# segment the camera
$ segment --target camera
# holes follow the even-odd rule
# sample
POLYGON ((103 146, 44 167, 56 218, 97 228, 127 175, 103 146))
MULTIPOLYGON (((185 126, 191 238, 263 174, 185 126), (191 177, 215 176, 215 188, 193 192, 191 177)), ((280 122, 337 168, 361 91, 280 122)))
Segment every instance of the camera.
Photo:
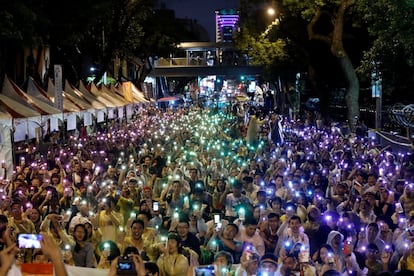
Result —
POLYGON ((136 275, 136 270, 135 265, 132 258, 134 258, 131 256, 121 256, 120 258, 119 256, 117 267, 117 275, 136 275))

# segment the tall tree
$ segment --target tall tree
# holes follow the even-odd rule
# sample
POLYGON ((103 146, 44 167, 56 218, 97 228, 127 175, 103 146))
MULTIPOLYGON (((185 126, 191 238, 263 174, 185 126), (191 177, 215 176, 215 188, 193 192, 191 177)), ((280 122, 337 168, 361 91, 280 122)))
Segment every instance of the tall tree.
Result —
MULTIPOLYGON (((180 33, 174 17, 168 17, 168 21, 154 12, 154 7, 156 0, 78 0, 64 1, 38 0, 24 1, 20 0, 12 1, 0 0, 3 4, 0 13, 0 45, 0 73, 5 72, 7 67, 12 67, 7 71, 14 71, 15 61, 9 57, 17 55, 16 49, 23 52, 23 48, 46 47, 51 49, 51 64, 63 64, 65 76, 73 83, 86 76, 81 72, 88 70, 92 64, 98 69, 97 80, 107 71, 111 73, 113 58, 118 57, 131 61, 136 60, 145 65, 137 78, 137 84, 144 78, 150 69, 148 57, 173 46, 176 41, 175 37, 180 33), (172 31, 172 36, 162 30, 172 31), (157 22, 165 22, 162 26, 157 22)), ((36 64, 36 57, 32 57, 33 61, 36 64)))
POLYGON ((355 125, 356 119, 360 115, 359 106, 359 80, 354 66, 348 53, 344 46, 344 26, 346 22, 348 13, 354 2, 353 0, 328 0, 310 1, 284 0, 284 4, 290 11, 301 14, 303 18, 307 20, 307 31, 309 39, 322 42, 328 46, 332 54, 338 61, 347 85, 345 99, 348 108, 347 117, 350 124, 351 128, 355 125), (324 26, 319 25, 322 21, 324 26), (327 24, 331 24, 330 28, 327 24))
POLYGON ((366 0, 356 2, 356 7, 363 20, 368 27, 368 31, 373 39, 372 47, 364 53, 361 65, 359 68, 360 72, 370 75, 374 65, 381 74, 384 94, 385 98, 410 103, 414 100, 413 94, 404 92, 414 90, 414 30, 413 26, 414 18, 414 2, 410 0, 366 0))
POLYGON ((251 65, 264 65, 264 77, 272 78, 272 69, 276 62, 281 62, 287 58, 286 49, 286 41, 275 34, 274 29, 278 28, 280 21, 278 16, 268 16, 266 19, 267 7, 265 6, 260 6, 257 9, 257 1, 250 1, 242 0, 241 2, 239 27, 240 31, 236 36, 236 47, 239 52, 246 57, 251 65))
POLYGON ((36 8, 31 1, 18 0, 14 1, 2 0, 0 2, 1 9, 0 10, 0 83, 1 85, 5 73, 14 73, 13 77, 18 74, 17 70, 14 66, 10 66, 10 63, 16 63, 16 57, 17 55, 21 56, 23 54, 18 51, 23 47, 29 47, 38 43, 40 38, 36 32, 36 29, 38 17, 36 12, 36 8))

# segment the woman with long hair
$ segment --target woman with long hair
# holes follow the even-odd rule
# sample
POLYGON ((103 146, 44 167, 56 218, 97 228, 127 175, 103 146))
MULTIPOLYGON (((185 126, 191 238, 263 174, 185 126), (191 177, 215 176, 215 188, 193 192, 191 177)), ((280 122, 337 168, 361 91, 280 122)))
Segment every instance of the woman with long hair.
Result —
POLYGON ((26 215, 27 213, 27 216, 33 223, 35 227, 36 231, 36 233, 39 233, 40 231, 40 226, 42 223, 42 217, 40 212, 39 209, 35 208, 33 208, 28 210, 27 209, 26 215))
POLYGON ((92 224, 93 223, 87 222, 84 225, 87 231, 87 238, 86 240, 91 243, 94 249, 95 250, 101 241, 101 236, 102 236, 99 230, 100 229, 97 229, 95 230, 92 224))
POLYGON ((77 224, 74 229, 72 236, 74 240, 74 246, 71 252, 71 260, 68 261, 76 266, 83 267, 87 267, 91 268, 96 267, 96 263, 93 247, 91 243, 87 241, 87 232, 86 228, 84 224, 77 224))

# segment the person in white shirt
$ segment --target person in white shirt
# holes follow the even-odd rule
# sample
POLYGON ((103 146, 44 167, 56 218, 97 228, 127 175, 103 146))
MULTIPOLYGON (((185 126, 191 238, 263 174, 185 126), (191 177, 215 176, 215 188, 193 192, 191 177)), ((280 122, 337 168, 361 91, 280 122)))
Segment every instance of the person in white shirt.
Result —
POLYGON ((286 228, 279 240, 275 250, 275 254, 279 254, 279 263, 290 253, 290 249, 294 248, 294 245, 299 243, 309 249, 309 239, 302 226, 300 217, 294 214, 289 220, 289 224, 287 230, 286 228))

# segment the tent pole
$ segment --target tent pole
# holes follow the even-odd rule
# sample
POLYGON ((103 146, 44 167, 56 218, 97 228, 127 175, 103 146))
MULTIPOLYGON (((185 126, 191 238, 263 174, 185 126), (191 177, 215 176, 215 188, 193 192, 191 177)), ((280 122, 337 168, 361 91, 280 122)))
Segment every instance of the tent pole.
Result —
POLYGON ((16 162, 15 153, 15 147, 14 138, 15 126, 15 122, 13 117, 12 120, 12 126, 10 130, 11 150, 12 148, 12 160, 13 170, 15 167, 16 162))

